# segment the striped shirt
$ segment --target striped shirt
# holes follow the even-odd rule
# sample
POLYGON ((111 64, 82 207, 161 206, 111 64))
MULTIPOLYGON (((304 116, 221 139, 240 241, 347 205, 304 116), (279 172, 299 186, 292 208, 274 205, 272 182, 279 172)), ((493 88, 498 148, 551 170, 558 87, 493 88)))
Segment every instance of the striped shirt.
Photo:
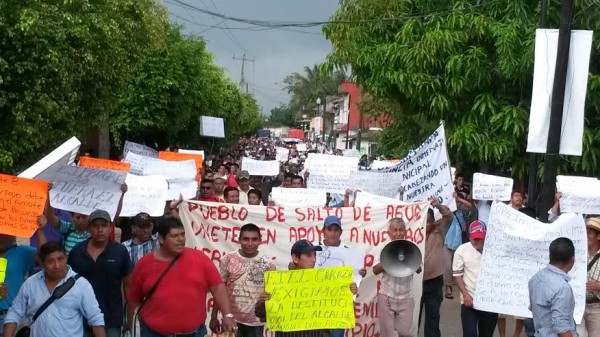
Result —
POLYGON ((122 243, 127 250, 130 256, 133 266, 144 256, 153 251, 158 249, 160 245, 158 238, 158 233, 152 235, 148 241, 141 243, 137 244, 133 242, 133 238, 122 243))
POLYGON ((67 253, 68 255, 74 246, 86 240, 91 237, 90 233, 87 230, 81 233, 77 231, 72 222, 68 221, 60 220, 59 225, 58 231, 62 234, 67 236, 66 237, 64 244, 67 253))

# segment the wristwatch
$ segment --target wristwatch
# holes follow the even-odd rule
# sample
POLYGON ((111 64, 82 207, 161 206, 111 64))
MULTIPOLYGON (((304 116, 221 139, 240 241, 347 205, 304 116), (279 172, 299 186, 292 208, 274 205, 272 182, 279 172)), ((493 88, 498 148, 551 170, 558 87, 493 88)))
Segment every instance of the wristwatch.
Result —
POLYGON ((230 318, 233 319, 234 317, 232 313, 227 313, 229 314, 226 314, 222 317, 226 318, 230 318))

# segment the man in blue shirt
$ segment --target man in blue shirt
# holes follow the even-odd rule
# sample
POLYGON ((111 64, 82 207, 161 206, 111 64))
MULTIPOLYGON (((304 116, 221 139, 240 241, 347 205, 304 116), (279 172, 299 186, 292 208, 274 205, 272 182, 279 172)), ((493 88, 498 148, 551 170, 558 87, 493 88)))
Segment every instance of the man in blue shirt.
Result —
POLYGON ((570 337, 577 336, 575 322, 573 317, 575 304, 573 292, 569 282, 570 278, 567 274, 574 266, 574 258, 575 250, 572 240, 562 237, 552 241, 549 248, 550 262, 546 267, 535 274, 530 280, 528 286, 529 290, 530 308, 533 314, 533 319, 535 327, 535 337, 570 337))
POLYGON ((51 295, 55 288, 63 284, 71 277, 76 275, 67 264, 67 257, 65 249, 59 242, 45 243, 40 249, 39 256, 44 269, 26 280, 20 290, 6 316, 3 331, 4 336, 13 336, 19 324, 26 318, 31 324, 31 336, 59 337, 70 336, 83 336, 83 318, 92 327, 95 337, 105 337, 103 315, 100 310, 91 286, 88 281, 83 278, 78 278, 72 288, 61 298, 56 300, 41 313, 34 323, 30 321, 41 306, 51 295))

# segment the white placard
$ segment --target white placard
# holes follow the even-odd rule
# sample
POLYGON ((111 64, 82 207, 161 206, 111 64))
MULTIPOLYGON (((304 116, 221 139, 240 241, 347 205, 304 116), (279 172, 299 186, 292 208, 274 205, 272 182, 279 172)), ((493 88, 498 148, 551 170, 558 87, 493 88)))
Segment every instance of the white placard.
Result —
POLYGON ((123 158, 126 158, 128 153, 131 152, 139 155, 148 157, 157 158, 158 156, 158 151, 155 150, 145 145, 140 144, 128 141, 126 141, 124 146, 123 153, 123 158))
POLYGON ((374 206, 397 205, 403 205, 407 204, 407 203, 398 199, 375 195, 364 191, 359 191, 356 195, 354 206, 357 207, 374 206))
POLYGON ((183 149, 179 149, 178 152, 180 153, 193 154, 197 154, 201 155, 204 161, 208 161, 207 160, 205 156, 205 151, 203 150, 193 150, 183 149))
POLYGON ((402 184, 402 174, 397 172, 383 173, 361 170, 362 171, 352 172, 350 177, 348 189, 359 190, 368 192, 377 195, 392 198, 400 193, 398 191, 402 184))
POLYGON ((300 207, 325 207, 327 199, 327 194, 325 190, 321 189, 290 188, 289 188, 272 188, 272 198, 277 206, 300 207))
POLYGON ((552 241, 559 237, 567 237, 573 241, 575 248, 575 264, 569 274, 572 278, 570 282, 575 298, 575 306, 574 317, 577 322, 581 321, 585 305, 585 285, 587 277, 587 240, 585 223, 582 217, 572 213, 562 214, 554 223, 542 223, 524 214, 501 202, 495 202, 492 206, 487 231, 481 266, 474 298, 474 307, 479 310, 525 317, 532 317, 529 307, 528 283, 532 276, 548 264, 549 246, 552 241))
MULTIPOLYGON (((564 101, 560 148, 560 154, 581 156, 583 139, 585 101, 587 88, 593 31, 572 30, 571 35, 570 50, 568 54, 568 61, 564 101)), ((546 153, 549 129, 551 104, 558 45, 558 29, 537 29, 535 40, 535 54, 534 73, 527 148, 527 152, 546 153)))
POLYGON ((404 189, 404 199, 407 201, 413 201, 426 200, 431 197, 435 197, 452 211, 456 211, 456 203, 453 195, 454 191, 454 187, 447 154, 444 124, 441 124, 432 135, 428 138, 417 148, 413 150, 397 164, 387 169, 380 170, 380 172, 400 172, 402 175, 402 185, 404 189))
POLYGON ((473 176, 473 180, 472 199, 477 200, 510 201, 513 188, 513 179, 498 176, 479 173, 475 173, 473 176))
POLYGON ((198 182, 194 179, 189 178, 185 179, 176 178, 174 179, 167 179, 168 185, 167 200, 172 200, 179 199, 180 195, 185 199, 190 199, 196 197, 198 188, 198 182))
POLYGON ((281 147, 277 147, 276 150, 276 160, 280 161, 281 162, 285 162, 288 160, 289 156, 289 149, 281 147))
POLYGON ((122 193, 121 186, 125 181, 127 173, 118 171, 96 169, 84 167, 72 166, 62 166, 46 178, 54 184, 50 192, 50 203, 53 208, 80 213, 88 215, 95 210, 101 209, 107 211, 110 215, 112 220, 114 219, 122 193))
POLYGON ((45 179, 49 175, 53 173, 61 167, 64 166, 69 166, 73 165, 81 144, 81 143, 76 137, 72 137, 67 141, 40 160, 17 176, 19 177, 32 179, 35 178, 45 179))
POLYGON ((212 117, 206 116, 200 116, 200 136, 220 138, 225 138, 224 123, 223 118, 212 117))
POLYGON ((349 175, 353 172, 358 171, 358 166, 359 158, 330 155, 324 154, 310 153, 307 158, 304 165, 305 170, 309 171, 311 175, 314 174, 335 176, 336 175, 349 175))
POLYGON ((307 151, 307 147, 306 143, 300 143, 296 144, 296 150, 299 152, 305 152, 307 151))
POLYGON ((376 170, 385 169, 393 166, 397 164, 399 162, 397 161, 378 160, 374 160, 371 165, 370 168, 372 170, 376 170))
POLYGON ((248 171, 250 175, 263 176, 275 176, 279 175, 280 169, 280 164, 278 160, 271 160, 267 161, 255 160, 250 158, 244 157, 242 160, 242 170, 248 171))
POLYGON ((165 205, 165 201, 167 200, 168 184, 166 180, 163 176, 137 176, 132 174, 128 174, 125 181, 128 187, 127 192, 124 197, 123 204, 121 212, 121 216, 126 217, 131 217, 143 212, 148 213, 150 216, 157 217, 164 215, 165 205))
POLYGON ((557 176, 557 190, 561 192, 560 205, 561 212, 570 212, 584 214, 600 214, 600 180, 588 177, 564 176, 557 176))
POLYGON ((364 268, 365 260, 365 253, 359 249, 353 248, 335 247, 321 246, 324 250, 316 252, 316 259, 315 268, 345 266, 352 266, 353 268, 354 282, 360 287, 362 277, 359 272, 359 270, 364 268))

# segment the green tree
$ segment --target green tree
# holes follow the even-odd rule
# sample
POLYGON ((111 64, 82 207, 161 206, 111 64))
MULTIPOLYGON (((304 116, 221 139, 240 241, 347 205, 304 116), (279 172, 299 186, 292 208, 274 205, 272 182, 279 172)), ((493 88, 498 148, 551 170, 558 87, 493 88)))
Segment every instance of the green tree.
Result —
POLYGON ((297 114, 290 109, 287 105, 281 104, 280 106, 276 107, 271 110, 271 114, 269 118, 269 123, 275 126, 281 126, 296 127, 298 123, 297 122, 297 114))
MULTIPOLYGON (((388 153, 399 153, 423 140, 423 133, 430 133, 441 119, 446 123, 450 157, 461 165, 486 165, 490 169, 511 169, 514 176, 523 176, 527 170, 525 150, 533 71, 534 33, 540 18, 539 0, 500 0, 483 2, 471 0, 435 1, 393 0, 384 2, 376 0, 342 0, 340 8, 331 20, 336 22, 361 21, 355 24, 331 23, 324 27, 325 36, 333 43, 333 49, 324 68, 328 70, 352 68, 352 78, 371 95, 375 106, 387 106, 390 110, 385 110, 395 121, 393 126, 385 129, 379 146, 388 153), (424 132, 403 132, 417 128, 424 132)), ((586 128, 584 138, 584 153, 582 157, 569 157, 563 164, 562 170, 577 173, 596 174, 600 172, 597 162, 600 157, 600 78, 598 74, 598 38, 596 34, 593 46, 586 110, 586 128)), ((579 2, 576 7, 574 28, 599 30, 600 6, 579 2)), ((551 1, 548 11, 550 25, 557 28, 559 1, 551 1)))

